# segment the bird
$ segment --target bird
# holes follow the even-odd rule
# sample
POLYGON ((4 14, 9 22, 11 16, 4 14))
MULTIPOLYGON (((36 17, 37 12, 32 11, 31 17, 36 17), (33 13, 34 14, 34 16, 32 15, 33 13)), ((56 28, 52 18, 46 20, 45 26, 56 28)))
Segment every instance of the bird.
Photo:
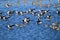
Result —
POLYGON ((8 11, 7 13, 9 16, 14 13, 14 9, 13 11, 8 11))
POLYGON ((43 22, 39 19, 37 21, 38 26, 39 25, 43 22))
POLYGON ((8 26, 8 30, 11 30, 14 25, 8 25, 7 28, 8 26))

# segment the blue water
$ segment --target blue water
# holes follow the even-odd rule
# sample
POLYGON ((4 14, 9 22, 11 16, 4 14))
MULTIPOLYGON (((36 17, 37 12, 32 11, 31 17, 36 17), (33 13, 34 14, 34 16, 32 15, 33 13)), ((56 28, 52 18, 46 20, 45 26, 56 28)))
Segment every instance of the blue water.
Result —
MULTIPOLYGON (((60 40, 60 30, 58 31, 52 29, 48 27, 47 29, 44 25, 46 24, 50 25, 54 22, 56 22, 60 23, 60 15, 57 16, 56 11, 58 7, 59 9, 58 5, 57 8, 54 8, 53 6, 54 4, 58 4, 58 1, 57 0, 53 0, 51 3, 51 7, 47 8, 48 7, 42 7, 41 9, 45 10, 49 10, 52 12, 50 13, 49 13, 43 16, 41 19, 43 23, 41 25, 37 25, 36 22, 38 18, 36 17, 38 16, 34 16, 31 14, 26 14, 23 16, 19 15, 15 15, 17 14, 15 13, 12 15, 11 16, 8 20, 9 21, 4 21, 0 19, 0 40, 60 40), (25 26, 27 27, 21 27, 23 28, 18 27, 18 28, 15 26, 13 26, 12 30, 8 30, 7 25, 11 24, 15 24, 16 23, 21 24, 23 19, 26 17, 24 16, 28 17, 30 17, 31 20, 35 20, 33 21, 32 21, 27 25, 25 26), (45 20, 45 17, 48 15, 50 15, 48 14, 52 15, 53 18, 49 21, 51 22, 45 20)), ((37 12, 40 8, 41 7, 34 5, 32 5, 32 1, 34 0, 29 0, 31 3, 28 4, 28 0, 27 0, 27 4, 25 7, 24 5, 22 1, 23 0, 20 0, 20 4, 18 6, 14 5, 15 6, 11 6, 8 8, 7 9, 4 5, 5 3, 10 4, 15 3, 18 1, 16 0, 10 0, 10 2, 6 0, 0 0, 0 13, 1 11, 3 16, 8 16, 6 12, 11 10, 24 11, 29 10, 27 9, 34 8, 37 12)), ((49 0, 43 0, 42 3, 43 4, 48 4, 49 2, 49 0)), ((36 1, 37 1, 38 0, 36 0, 36 1)), ((38 3, 39 3, 39 2, 38 1, 38 3)))

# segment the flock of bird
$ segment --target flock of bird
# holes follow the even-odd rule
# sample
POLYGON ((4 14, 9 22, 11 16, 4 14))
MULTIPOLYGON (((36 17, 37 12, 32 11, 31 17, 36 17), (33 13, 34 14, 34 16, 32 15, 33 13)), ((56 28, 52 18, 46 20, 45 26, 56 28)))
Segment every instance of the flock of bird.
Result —
MULTIPOLYGON (((16 13, 16 15, 19 15, 24 16, 26 14, 32 14, 33 16, 37 16, 38 20, 36 22, 37 25, 40 25, 44 22, 41 21, 41 17, 44 17, 45 14, 51 13, 51 11, 49 10, 43 10, 39 9, 36 13, 35 9, 32 8, 24 12, 22 11, 16 11, 16 10, 5 12, 9 15, 6 17, 7 16, 2 16, 2 12, 0 12, 0 20, 7 21, 8 21, 8 20, 12 15, 12 14, 16 13)), ((26 24, 28 24, 31 20, 32 22, 34 21, 29 18, 31 17, 26 17, 22 20, 23 22, 21 25, 17 24, 11 24, 7 25, 7 26, 9 30, 12 29, 13 25, 14 26, 18 27, 21 26, 19 27, 26 26, 26 24)), ((51 26, 49 26, 49 27, 56 30, 60 30, 60 24, 59 24, 55 22, 54 23, 53 22, 51 26)), ((52 15, 48 15, 45 19, 48 21, 50 21, 52 17, 50 16, 52 15)), ((60 11, 58 9, 56 12, 56 15, 60 15, 60 11)), ((6 4, 5 6, 8 8, 10 5, 6 4)), ((44 25, 47 27, 48 27, 48 25, 44 25)))
MULTIPOLYGON (((29 9, 29 10, 24 12, 22 11, 18 11, 12 10, 14 11, 9 11, 7 12, 8 16, 6 17, 7 16, 2 16, 2 12, 0 12, 0 20, 8 21, 9 17, 10 18, 12 14, 14 14, 15 11, 16 15, 20 15, 24 16, 26 14, 32 14, 33 16, 37 16, 38 17, 38 21, 37 19, 36 24, 41 25, 43 23, 40 18, 44 16, 44 15, 49 13, 51 11, 47 10, 38 10, 36 13, 35 9, 29 9)), ((12 29, 13 26, 17 26, 18 28, 18 26, 23 27, 21 26, 26 26, 26 23, 27 25, 30 21, 34 22, 28 17, 26 17, 22 20, 23 22, 23 24, 21 25, 16 24, 8 25, 7 24, 8 29, 12 29)), ((60 29, 59 25, 60 26, 60 25, 56 24, 58 23, 51 23, 53 24, 49 27, 56 30, 59 30, 60 29)), ((51 20, 52 16, 51 18, 51 15, 48 15, 46 18, 47 21, 51 20)), ((60 13, 60 11, 56 11, 56 14, 59 15, 60 13)), ((47 27, 48 27, 48 25, 44 25, 47 27)))

